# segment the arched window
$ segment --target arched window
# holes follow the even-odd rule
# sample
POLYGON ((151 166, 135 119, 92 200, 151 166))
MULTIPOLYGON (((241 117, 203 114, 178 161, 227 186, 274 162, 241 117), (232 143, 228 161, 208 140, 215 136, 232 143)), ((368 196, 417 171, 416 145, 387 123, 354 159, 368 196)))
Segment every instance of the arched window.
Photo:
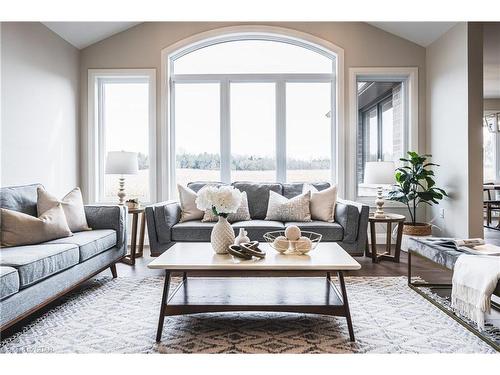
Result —
POLYGON ((185 184, 195 180, 207 180, 228 182, 245 180, 262 182, 269 181, 287 182, 326 181, 335 182, 336 86, 337 67, 336 54, 320 46, 303 40, 271 34, 242 33, 204 40, 170 54, 168 60, 169 67, 170 181, 171 192, 176 192, 175 183, 185 184))

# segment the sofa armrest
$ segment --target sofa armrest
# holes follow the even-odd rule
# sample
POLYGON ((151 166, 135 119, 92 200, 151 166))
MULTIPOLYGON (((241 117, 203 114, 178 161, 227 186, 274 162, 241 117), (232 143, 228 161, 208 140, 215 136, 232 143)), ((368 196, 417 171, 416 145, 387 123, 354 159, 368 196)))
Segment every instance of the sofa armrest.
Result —
POLYGON ((148 230, 149 238, 156 239, 159 244, 165 244, 171 242, 171 229, 175 224, 179 222, 181 211, 180 204, 176 201, 171 200, 158 203, 146 207, 146 214, 148 226, 148 230))
POLYGON ((358 235, 364 235, 366 238, 367 223, 368 221, 369 207, 365 205, 352 201, 338 199, 335 208, 335 221, 339 223, 344 229, 344 233, 343 242, 350 243, 354 243, 358 239, 358 235))
POLYGON ((125 248, 127 241, 127 216, 128 210, 127 206, 113 205, 84 205, 85 213, 88 224, 92 229, 112 229, 116 231, 117 237, 117 242, 116 246, 119 248, 125 248))

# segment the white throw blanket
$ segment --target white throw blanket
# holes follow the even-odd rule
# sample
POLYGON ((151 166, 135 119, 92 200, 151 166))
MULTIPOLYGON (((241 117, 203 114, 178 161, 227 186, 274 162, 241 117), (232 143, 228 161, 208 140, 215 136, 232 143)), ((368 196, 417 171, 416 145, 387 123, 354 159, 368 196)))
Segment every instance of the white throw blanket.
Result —
POLYGON ((464 254, 458 257, 454 267, 452 286, 452 307, 459 312, 477 323, 480 330, 484 329, 484 314, 490 312, 491 304, 491 296, 500 278, 500 256, 485 256, 464 254))

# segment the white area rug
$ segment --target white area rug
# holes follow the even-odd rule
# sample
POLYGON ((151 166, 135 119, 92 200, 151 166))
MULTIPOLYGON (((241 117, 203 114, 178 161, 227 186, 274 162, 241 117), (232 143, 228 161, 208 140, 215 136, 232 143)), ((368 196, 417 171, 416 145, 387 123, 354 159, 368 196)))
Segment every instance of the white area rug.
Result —
POLYGON ((495 353, 492 348, 406 286, 405 277, 350 277, 346 279, 349 301, 357 343, 349 343, 345 318, 303 314, 267 313, 219 313, 166 317, 161 345, 155 344, 155 338, 163 280, 159 277, 133 278, 101 279, 94 281, 91 288, 67 297, 67 301, 36 320, 22 331, 0 342, 0 353, 495 353))

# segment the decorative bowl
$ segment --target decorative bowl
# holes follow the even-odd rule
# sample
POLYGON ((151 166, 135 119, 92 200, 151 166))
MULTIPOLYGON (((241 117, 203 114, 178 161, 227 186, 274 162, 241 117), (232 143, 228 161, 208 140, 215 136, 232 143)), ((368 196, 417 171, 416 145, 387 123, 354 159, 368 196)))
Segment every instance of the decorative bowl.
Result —
POLYGON ((286 254, 304 254, 310 251, 314 250, 321 240, 322 239, 322 235, 318 233, 307 231, 301 231, 301 238, 305 237, 310 240, 310 247, 308 248, 303 246, 304 242, 305 241, 301 239, 297 240, 286 240, 285 231, 274 231, 265 233, 263 236, 266 241, 272 248, 281 253, 286 254), (286 245, 285 239, 288 243, 288 247, 286 245))

